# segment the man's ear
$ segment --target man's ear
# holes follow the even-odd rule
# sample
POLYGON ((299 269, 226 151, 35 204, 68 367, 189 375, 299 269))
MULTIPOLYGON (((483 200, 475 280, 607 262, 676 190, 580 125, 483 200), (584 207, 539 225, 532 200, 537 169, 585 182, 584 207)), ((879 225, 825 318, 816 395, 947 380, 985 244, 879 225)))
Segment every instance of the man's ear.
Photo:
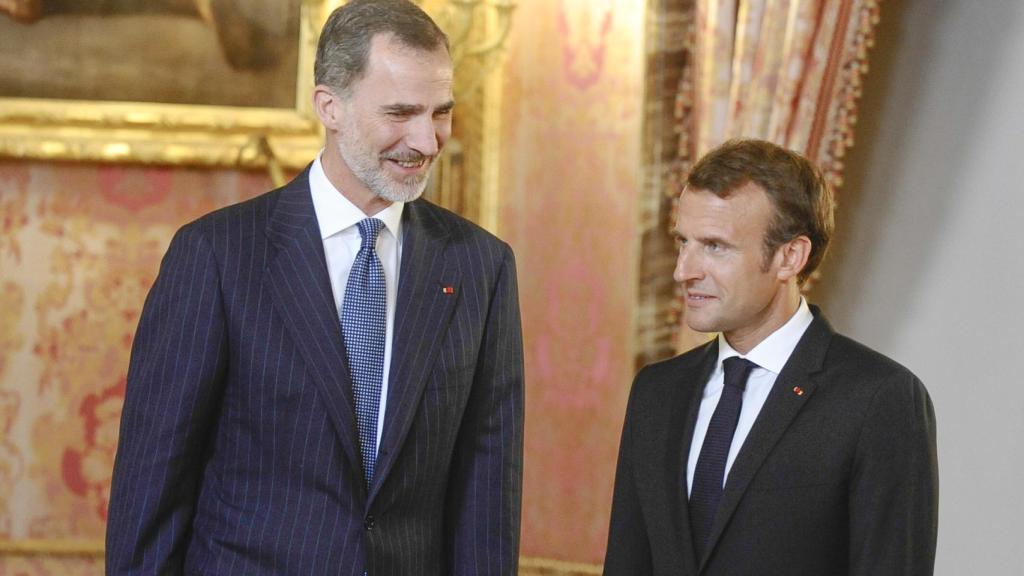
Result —
POLYGON ((777 279, 785 281, 797 277, 807 264, 812 248, 812 243, 808 237, 802 235, 781 245, 778 249, 776 257, 779 261, 779 267, 777 273, 777 279))
POLYGON ((325 85, 318 85, 314 88, 313 95, 313 104, 314 110, 320 121, 329 131, 338 131, 341 125, 342 103, 341 99, 334 90, 325 85))

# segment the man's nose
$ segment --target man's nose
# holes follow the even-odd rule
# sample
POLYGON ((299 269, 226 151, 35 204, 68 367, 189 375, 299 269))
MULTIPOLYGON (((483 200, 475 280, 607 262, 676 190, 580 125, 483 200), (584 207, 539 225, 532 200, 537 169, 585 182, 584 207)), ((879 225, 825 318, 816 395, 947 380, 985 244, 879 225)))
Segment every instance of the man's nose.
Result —
POLYGON ((412 149, 425 156, 432 157, 437 155, 443 145, 443 140, 435 124, 430 117, 417 120, 411 123, 410 130, 406 138, 406 144, 412 149))
POLYGON ((676 282, 681 284, 693 280, 700 280, 703 276, 703 270, 700 257, 692 253, 688 247, 684 246, 679 249, 673 277, 676 282))

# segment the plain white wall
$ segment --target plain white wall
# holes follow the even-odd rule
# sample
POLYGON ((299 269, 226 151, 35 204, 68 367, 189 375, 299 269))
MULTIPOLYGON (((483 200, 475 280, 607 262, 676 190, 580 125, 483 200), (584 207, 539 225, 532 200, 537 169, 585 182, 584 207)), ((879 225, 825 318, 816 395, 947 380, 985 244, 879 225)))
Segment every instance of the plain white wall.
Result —
POLYGON ((882 20, 861 107, 856 144, 848 159, 847 181, 840 193, 839 232, 821 284, 811 294, 839 330, 909 366, 929 388, 937 412, 940 477, 940 513, 937 576, 1024 576, 1024 305, 1024 3, 1020 0, 904 0, 882 2, 882 20))

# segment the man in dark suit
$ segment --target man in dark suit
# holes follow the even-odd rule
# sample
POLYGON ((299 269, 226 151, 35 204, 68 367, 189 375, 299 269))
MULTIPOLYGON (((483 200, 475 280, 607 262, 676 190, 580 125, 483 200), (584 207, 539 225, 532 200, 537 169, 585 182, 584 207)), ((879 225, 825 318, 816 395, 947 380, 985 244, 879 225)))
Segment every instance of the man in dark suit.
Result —
POLYGON ((818 170, 800 155, 763 141, 737 139, 709 153, 693 167, 679 199, 676 228, 679 250, 674 278, 684 289, 687 325, 700 332, 719 332, 715 340, 674 358, 645 367, 635 378, 626 413, 616 476, 605 569, 605 575, 836 576, 931 575, 933 570, 937 528, 937 472, 934 410, 924 386, 911 372, 884 356, 834 332, 819 310, 802 300, 800 288, 824 257, 833 227, 832 195, 818 170))
POLYGON ((146 303, 134 342, 111 495, 106 557, 108 574, 189 574, 484 575, 515 574, 517 565, 522 464, 523 366, 515 266, 510 247, 471 223, 421 199, 429 169, 451 132, 452 64, 445 36, 421 9, 406 0, 353 0, 333 14, 323 29, 317 55, 315 109, 326 130, 326 147, 308 169, 281 189, 210 214, 182 228, 172 241, 146 303))

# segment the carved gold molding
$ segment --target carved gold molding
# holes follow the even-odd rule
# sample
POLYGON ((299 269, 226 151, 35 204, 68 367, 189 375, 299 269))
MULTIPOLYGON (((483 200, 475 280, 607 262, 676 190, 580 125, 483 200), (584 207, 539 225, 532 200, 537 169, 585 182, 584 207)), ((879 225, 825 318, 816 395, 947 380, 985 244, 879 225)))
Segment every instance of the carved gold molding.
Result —
POLYGON ((432 201, 470 219, 493 233, 498 233, 498 211, 501 126, 503 43, 512 24, 512 16, 516 3, 509 0, 414 0, 436 19, 449 36, 455 63, 454 91, 457 104, 454 115, 452 138, 447 145, 425 196, 432 201))
POLYGON ((158 104, 131 102, 102 102, 13 98, 0 98, 0 157, 42 160, 58 160, 252 168, 266 167, 272 158, 285 168, 302 168, 321 147, 322 132, 312 110, 313 63, 319 30, 330 11, 340 4, 340 0, 303 0, 301 4, 297 75, 295 79, 296 103, 293 109, 158 104))
POLYGON ((103 541, 86 540, 38 539, 26 539, 15 541, 6 541, 0 540, 0 556, 38 556, 59 557, 78 556, 94 558, 104 556, 104 545, 103 541))

